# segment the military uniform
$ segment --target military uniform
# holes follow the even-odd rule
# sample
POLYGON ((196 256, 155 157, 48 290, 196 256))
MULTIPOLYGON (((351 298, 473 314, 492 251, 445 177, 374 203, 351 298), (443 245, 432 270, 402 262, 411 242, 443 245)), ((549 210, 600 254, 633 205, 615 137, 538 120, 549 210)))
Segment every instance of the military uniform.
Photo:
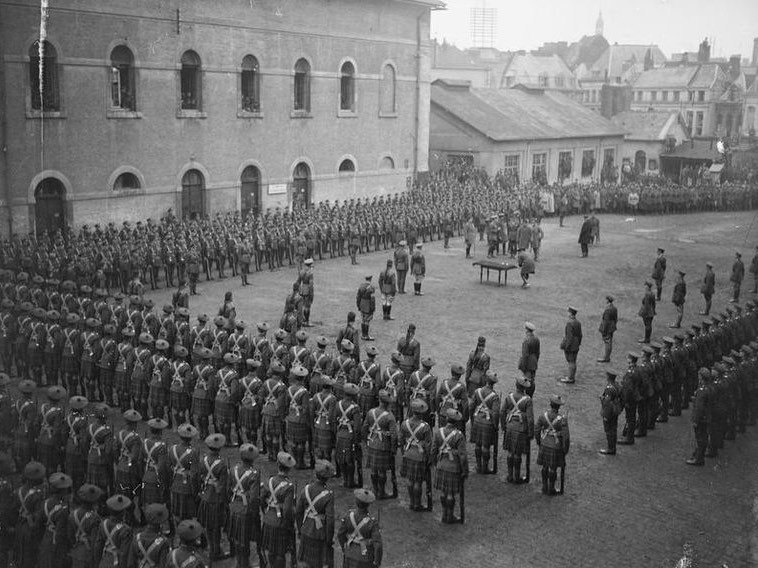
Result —
POLYGON ((219 451, 227 443, 223 434, 214 434, 207 437, 205 443, 211 452, 202 457, 199 468, 200 490, 200 501, 198 509, 198 521, 206 530, 212 559, 217 559, 221 554, 220 542, 221 532, 227 521, 229 509, 228 489, 229 485, 229 471, 227 461, 220 456, 219 451))
POLYGON ((295 508, 295 519, 300 537, 300 544, 297 555, 297 561, 308 568, 322 568, 325 564, 331 566, 333 562, 333 542, 335 529, 334 494, 327 486, 327 480, 334 475, 334 469, 330 462, 319 460, 315 465, 316 481, 306 485, 298 496, 295 508))
POLYGON ((383 555, 383 542, 378 521, 369 514, 368 507, 375 499, 374 494, 370 491, 363 489, 357 489, 354 493, 357 507, 348 511, 341 519, 337 532, 337 540, 343 552, 343 568, 376 568, 381 566, 383 555))
POLYGON ((179 427, 179 434, 182 439, 181 443, 171 445, 168 451, 168 455, 171 471, 170 494, 170 510, 174 523, 196 517, 196 499, 199 489, 200 454, 198 450, 192 446, 191 441, 198 433, 196 428, 188 424, 184 424, 179 427))
POLYGON ((240 447, 240 455, 244 461, 233 466, 229 474, 229 484, 228 493, 230 497, 229 516, 226 530, 230 540, 234 543, 237 555, 237 566, 249 566, 250 542, 260 543, 260 496, 261 482, 260 471, 253 466, 253 462, 258 455, 258 451, 256 447, 250 444, 245 444, 240 447))
POLYGON ((531 441, 534 436, 534 424, 533 405, 531 397, 525 393, 529 382, 522 378, 516 380, 517 391, 509 393, 505 398, 502 405, 502 413, 500 417, 501 426, 504 431, 503 447, 507 453, 508 476, 507 481, 513 483, 529 483, 529 463, 531 456, 531 441), (527 465, 527 477, 521 478, 520 470, 522 461, 522 455, 526 455, 527 465))
POLYGON ((295 486, 288 476, 288 472, 295 464, 294 458, 285 452, 281 452, 276 456, 279 467, 279 473, 272 476, 263 484, 261 493, 262 527, 261 547, 266 557, 268 566, 277 567, 283 567, 287 552, 295 553, 295 486))
POLYGON ((410 507, 412 511, 432 510, 431 485, 431 450, 433 434, 431 426, 424 420, 424 416, 429 412, 428 405, 423 399, 419 398, 413 400, 409 406, 413 414, 400 425, 398 441, 402 452, 400 475, 408 481, 408 488, 410 507), (427 498, 427 508, 422 507, 422 486, 426 482, 427 498))
POLYGON ((432 449, 432 460, 436 467, 435 488, 441 492, 440 502, 443 510, 442 522, 447 524, 459 522, 461 519, 454 517, 455 497, 463 491, 463 485, 468 475, 468 467, 465 437, 458 428, 456 423, 464 419, 462 414, 454 408, 447 408, 445 412, 446 416, 445 425, 436 430, 434 434, 432 449))
POLYGON ((612 455, 616 454, 617 437, 618 417, 622 409, 622 392, 616 384, 615 381, 617 374, 613 371, 606 371, 607 383, 600 397, 601 401, 601 414, 603 421, 603 425, 607 443, 607 448, 599 450, 601 454, 612 455))
POLYGON ((569 450, 570 444, 570 437, 567 419, 558 412, 562 403, 561 397, 553 396, 550 400, 551 408, 538 418, 535 428, 535 436, 539 449, 537 464, 542 466, 542 493, 550 495, 555 495, 563 492, 563 486, 559 491, 555 489, 557 474, 557 469, 565 470, 565 457, 569 450))
POLYGON ((371 471, 371 478, 374 491, 380 500, 387 498, 385 490, 388 470, 392 472, 393 498, 397 498, 397 482, 395 474, 395 453, 397 449, 397 424, 394 415, 388 410, 387 406, 392 400, 392 395, 383 389, 379 394, 380 405, 370 410, 367 414, 363 423, 362 434, 366 441, 367 453, 366 468, 371 471))
POLYGON ((484 350, 486 338, 480 336, 477 344, 477 348, 470 352, 466 367, 465 380, 468 396, 472 397, 477 389, 485 385, 484 376, 489 369, 490 363, 490 357, 484 350))

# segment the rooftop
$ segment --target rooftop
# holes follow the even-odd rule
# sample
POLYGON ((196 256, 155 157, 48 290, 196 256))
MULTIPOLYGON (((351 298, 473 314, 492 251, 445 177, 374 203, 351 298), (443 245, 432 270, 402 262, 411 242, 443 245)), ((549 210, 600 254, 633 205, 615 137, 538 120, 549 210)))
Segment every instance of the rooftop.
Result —
POLYGON ((637 78, 634 84, 634 88, 676 88, 680 89, 693 88, 700 88, 705 89, 710 88, 721 72, 719 64, 709 63, 707 64, 669 66, 645 71, 637 78))
POLYGON ((659 66, 666 62, 666 57, 657 45, 613 44, 608 47, 593 64, 590 69, 593 74, 599 74, 604 78, 606 71, 609 78, 621 77, 626 69, 628 65, 644 63, 647 52, 650 51, 652 58, 654 67, 659 66))
POLYGON ((664 141, 671 128, 679 119, 679 113, 666 111, 626 111, 616 115, 610 119, 612 122, 627 133, 627 138, 631 140, 654 141, 664 141))

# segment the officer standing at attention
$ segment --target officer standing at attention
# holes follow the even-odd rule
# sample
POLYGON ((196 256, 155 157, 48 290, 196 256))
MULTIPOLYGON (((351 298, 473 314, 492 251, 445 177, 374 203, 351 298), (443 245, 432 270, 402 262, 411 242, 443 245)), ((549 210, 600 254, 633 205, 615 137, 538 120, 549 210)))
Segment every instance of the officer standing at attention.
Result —
POLYGON ((656 283, 657 295, 656 300, 661 302, 663 280, 665 279, 666 265, 667 261, 664 255, 665 251, 662 247, 657 249, 658 256, 655 261, 651 278, 656 283))
POLYGON ((715 291, 715 274, 713 270, 713 264, 710 262, 706 262, 706 272, 703 279, 703 283, 701 287, 701 292, 706 302, 704 310, 700 312, 700 315, 709 315, 713 295, 715 291))
POLYGON ((685 300, 687 292, 686 283, 684 279, 686 273, 681 270, 677 270, 678 274, 677 281, 675 285, 672 297, 672 301, 677 311, 677 320, 668 327, 672 328, 680 328, 683 317, 685 300))
POLYGON ((407 243, 405 240, 401 240, 398 244, 394 252, 395 267, 397 272, 397 286, 399 294, 405 294, 405 286, 406 278, 409 266, 409 254, 407 248, 407 243))
POLYGON ((638 314, 643 320, 645 334, 643 338, 638 340, 638 343, 642 343, 649 344, 652 332, 652 324, 654 317, 656 314, 656 298, 652 291, 652 283, 649 281, 645 281, 645 290, 642 301, 642 304, 638 314))
POLYGON ((414 294, 417 296, 422 296, 424 295, 421 290, 426 271, 425 258, 422 249, 422 243, 417 243, 414 251, 411 257, 410 266, 411 273, 414 277, 414 294))
POLYGON ((577 367, 576 363, 579 349, 582 339, 581 323, 576 319, 577 309, 572 306, 568 306, 568 320, 566 324, 564 338, 559 347, 563 350, 568 366, 569 375, 559 380, 563 383, 570 384, 575 383, 575 379, 577 367))
POLYGON ((365 341, 372 341, 375 339, 369 335, 370 323, 373 317, 375 310, 376 303, 375 294, 375 289, 371 281, 373 275, 366 275, 364 283, 360 285, 356 295, 356 305, 361 314, 361 339, 365 341))
POLYGON ((610 294, 606 296, 607 305, 602 315, 601 323, 598 330, 602 337, 604 345, 604 356, 596 360, 597 362, 604 363, 610 362, 613 345, 613 336, 617 328, 618 312, 614 304, 615 298, 610 294))
POLYGON ((542 493, 549 495, 557 495, 563 493, 563 484, 562 480, 560 490, 556 490, 555 485, 557 477, 557 469, 562 469, 562 479, 565 466, 565 457, 569 450, 570 442, 569 428, 567 420, 559 411, 564 402, 560 396, 552 395, 550 399, 550 409, 540 416, 535 426, 535 438, 539 448, 537 464, 542 466, 542 493))
POLYGON ((618 417, 623 407, 622 400, 621 390, 616 383, 617 373, 612 370, 607 370, 606 375, 607 381, 604 390, 600 397, 601 401, 601 413, 603 420, 603 425, 608 447, 598 451, 604 455, 616 455, 617 435, 618 417))
POLYGON ((530 397, 534 394, 536 387, 535 379, 540 355, 540 341, 535 334, 536 329, 535 325, 530 322, 525 322, 524 326, 525 330, 525 335, 522 344, 522 352, 519 361, 518 368, 528 380, 529 384, 525 391, 530 397))

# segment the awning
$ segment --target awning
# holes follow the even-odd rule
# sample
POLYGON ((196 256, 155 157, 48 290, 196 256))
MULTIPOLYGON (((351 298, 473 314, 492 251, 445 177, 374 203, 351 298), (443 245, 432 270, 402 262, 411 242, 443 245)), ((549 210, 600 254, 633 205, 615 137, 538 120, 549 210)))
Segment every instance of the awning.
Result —
POLYGON ((720 173, 723 169, 725 164, 721 163, 715 163, 710 166, 709 172, 714 173, 720 173))

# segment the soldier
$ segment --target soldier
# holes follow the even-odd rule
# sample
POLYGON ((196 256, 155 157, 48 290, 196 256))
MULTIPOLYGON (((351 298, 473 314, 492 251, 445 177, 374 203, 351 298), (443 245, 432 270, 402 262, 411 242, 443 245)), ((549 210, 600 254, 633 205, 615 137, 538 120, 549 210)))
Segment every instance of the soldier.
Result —
POLYGON ((386 493, 387 470, 391 472, 393 489, 391 498, 397 498, 398 490, 395 469, 395 453, 397 449, 397 420, 388 408, 388 404, 395 401, 393 396, 387 391, 383 389, 379 391, 379 405, 369 411, 363 423, 362 436, 366 440, 367 450, 366 468, 371 471, 372 487, 379 500, 390 498, 386 493))
MULTIPOLYGON (((238 364, 246 359, 249 351, 249 338, 245 335, 244 331, 246 327, 246 323, 241 320, 236 320, 234 324, 235 331, 229 334, 226 344, 224 349, 226 353, 231 353, 237 356, 238 360, 238 364)), ((236 369, 239 373, 239 368, 236 369)))
POLYGON ((394 320, 391 314, 393 300, 397 292, 396 279, 396 275, 393 269, 393 261, 388 258, 386 265, 386 269, 379 274, 379 287, 382 301, 383 317, 384 320, 394 320))
MULTIPOLYGON (((189 291, 190 295, 197 295, 197 284, 199 280, 201 260, 199 253, 194 249, 192 249, 187 258, 187 274, 189 282, 189 291)), ((246 281, 246 274, 245 276, 245 283, 246 281)))
POLYGON ((424 294, 421 290, 426 271, 425 258, 422 249, 422 243, 416 243, 414 252, 411 257, 410 264, 410 270, 415 279, 414 284, 414 294, 417 296, 423 296, 424 294))
POLYGON ((359 363, 360 355, 359 338, 358 331, 354 326, 356 316, 355 312, 350 311, 347 315, 347 323, 345 328, 341 328, 337 336, 336 345, 338 350, 342 349, 343 340, 346 339, 355 347, 351 352, 355 361, 355 365, 359 363))
POLYGON ((465 377, 465 382, 468 396, 472 397, 477 389, 484 385, 484 377, 490 366, 490 357, 485 351, 486 340, 482 335, 478 339, 476 349, 470 352, 467 363, 465 377))
POLYGON ((168 426, 165 420, 154 418, 147 422, 150 431, 149 436, 142 444, 142 462, 144 466, 142 485, 141 502, 144 518, 147 519, 147 507, 152 504, 166 504, 170 496, 170 481, 171 477, 168 453, 166 442, 162 439, 163 431, 168 426))
POLYGON ((663 248, 657 248, 657 257, 655 261, 651 278, 656 283, 657 295, 656 299, 659 303, 661 300, 663 280, 665 279, 666 265, 667 261, 664 255, 665 251, 663 248))
POLYGON ((302 314, 304 327, 312 327, 310 321, 311 309, 314 298, 314 276, 312 267, 314 262, 312 258, 306 258, 304 261, 304 267, 299 276, 299 292, 302 298, 303 312, 302 314))
POLYGON ((335 527, 334 506, 334 493, 327 486, 327 481, 335 475, 334 467, 329 461, 318 460, 315 465, 315 481, 305 486, 298 496, 295 509, 295 518, 300 538, 300 545, 298 549, 297 559, 300 565, 310 568, 321 568, 325 565, 333 566, 333 544, 335 527))
POLYGON ((261 360, 247 359, 246 363, 248 372, 239 382, 241 399, 239 404, 238 413, 238 426, 245 432, 245 439, 248 444, 256 445, 258 442, 258 431, 261 425, 262 390, 263 382, 258 375, 261 364, 261 360))
POLYGON ((645 291, 643 297, 641 307, 637 315, 642 318, 644 326, 644 338, 638 340, 638 343, 642 343, 646 344, 650 343, 650 338, 652 331, 652 324, 654 317, 656 314, 656 298, 652 291, 652 283, 649 281, 645 281, 645 291))
POLYGON ((677 316, 677 320, 668 327, 672 328, 680 328, 683 317, 685 300, 687 291, 686 284, 684 278, 686 273, 680 270, 677 270, 678 276, 674 289, 672 297, 672 302, 676 308, 677 316))
POLYGON ((335 441, 336 423, 336 413, 337 400, 332 392, 333 380, 326 375, 320 378, 321 389, 310 398, 311 406, 311 415, 313 419, 313 441, 317 459, 330 460, 335 441))
POLYGON ((729 303, 735 303, 739 302, 741 288, 741 284, 744 278, 745 269, 743 261, 741 259, 741 253, 737 252, 735 254, 735 260, 732 267, 732 271, 730 281, 733 285, 733 296, 729 303))
POLYGON ((135 534, 129 549, 127 564, 127 568, 154 567, 164 566, 170 547, 170 541, 161 533, 161 527, 169 518, 169 512, 164 504, 155 503, 145 507, 145 520, 148 526, 135 534))
POLYGON ((709 383, 711 378, 711 374, 709 370, 705 368, 701 368, 698 372, 698 387, 694 395, 693 404, 692 421, 695 435, 696 447, 691 458, 685 461, 688 465, 703 466, 705 463, 705 459, 709 436, 709 416, 712 406, 711 393, 709 387, 709 383))
POLYGON ((476 390, 471 400, 470 407, 474 409, 471 413, 471 434, 470 441, 475 444, 476 473, 483 474, 497 473, 497 451, 500 408, 500 397, 493 389, 498 380, 497 375, 488 369, 484 377, 484 385, 476 390), (490 449, 493 445, 495 447, 493 463, 493 469, 489 469, 490 449))
MULTIPOLYGON (((308 374, 308 370, 299 365, 291 367, 290 380, 294 382, 286 389, 286 402, 288 409, 285 421, 287 438, 292 445, 292 449, 296 462, 296 469, 307 469, 304 458, 305 454, 305 444, 312 439, 311 429, 312 423, 310 412, 310 397, 303 383, 308 374)), ((313 467, 315 459, 311 451, 311 467, 313 467)))
POLYGON ((354 491, 356 509, 349 510, 341 520, 337 533, 337 540, 342 550, 345 561, 345 566, 351 568, 377 568, 381 565, 383 554, 383 546, 379 523, 368 513, 369 505, 375 501, 375 495, 369 490, 360 488, 354 491))
POLYGON ((535 438, 539 447, 537 464, 542 466, 542 493, 549 495, 564 494, 563 480, 565 467, 565 457, 569 450, 570 444, 570 437, 567 419, 560 412, 560 406, 564 405, 561 396, 553 395, 550 399, 550 409, 540 416, 535 426, 535 438), (559 467, 561 471, 561 482, 560 489, 556 491, 555 484, 559 467))
POLYGON ((361 314, 361 339, 365 341, 372 341, 375 339, 369 335, 369 328, 375 309, 375 288, 371 282, 373 275, 366 275, 364 283, 359 288, 356 295, 356 305, 361 314))
POLYGON ((165 561, 166 568, 206 568, 208 565, 205 561, 201 552, 197 550, 196 542, 203 533, 203 528, 196 520, 184 520, 177 526, 177 535, 180 541, 180 545, 170 550, 165 561))
POLYGON ((68 540, 71 544, 71 568, 94 568, 95 559, 92 553, 95 545, 95 540, 99 530, 101 520, 95 506, 103 496, 103 492, 97 485, 85 484, 77 491, 79 506, 70 511, 68 522, 68 540))
MULTIPOLYGON (((308 335, 304 330, 300 330, 295 333, 295 337, 297 344, 289 348, 288 360, 291 367, 297 366, 301 366, 308 370, 309 374, 311 369, 309 368, 310 360, 310 351, 306 346, 308 335)), ((308 377, 305 378, 306 388, 308 385, 308 377)))
POLYGON ((519 484, 529 482, 531 450, 531 441, 534 436, 534 421, 532 399, 526 392, 529 383, 523 378, 517 378, 516 383, 516 393, 511 392, 505 399, 502 406, 502 413, 500 417, 501 427, 504 432, 503 448, 507 451, 508 478, 506 482, 519 484), (526 477, 522 478, 520 473, 522 460, 522 455, 526 455, 526 477))
POLYGON ((223 359, 224 349, 229 335, 225 329, 228 323, 226 319, 220 315, 214 318, 215 329, 212 329, 210 333, 211 337, 210 343, 211 343, 212 358, 215 369, 220 369, 223 365, 223 359))
POLYGON ((347 383, 344 388, 344 397, 337 403, 335 413, 337 418, 336 435, 335 460, 338 469, 343 474, 343 486, 347 488, 359 487, 363 485, 361 436, 362 430, 362 418, 359 407, 354 400, 359 391, 358 386, 352 383, 347 383), (356 485, 354 478, 357 463, 358 480, 356 485))
POLYGON ((613 345, 613 336, 617 328, 618 312, 614 303, 615 299, 610 293, 606 298, 607 305, 602 315, 599 331, 603 340, 604 346, 604 355, 596 361, 604 364, 610 362, 613 345))
POLYGON ((176 429, 180 439, 180 443, 171 445, 168 455, 171 471, 170 494, 170 506, 172 527, 176 527, 182 520, 197 518, 196 506, 196 498, 200 489, 199 484, 200 455, 198 450, 192 446, 192 441, 198 434, 198 430, 190 424, 182 424, 176 429))
POLYGON ((247 443, 240 446, 239 453, 241 462, 234 465, 230 471, 228 492, 230 496, 229 517, 226 531, 237 557, 237 567, 249 567, 250 547, 250 541, 258 542, 258 554, 261 559, 261 566, 264 566, 260 546, 260 499, 261 477, 260 472, 253 464, 259 453, 257 447, 252 444, 247 443))
POLYGON ((5 297, 0 302, 0 358, 4 371, 10 375, 14 358, 13 347, 16 331, 16 320, 13 315, 15 304, 12 299, 5 297))
POLYGON ((335 395, 338 399, 342 398, 346 384, 355 382, 356 361, 353 355, 356 348, 352 342, 347 339, 343 339, 340 345, 341 349, 341 353, 332 363, 332 369, 330 374, 334 379, 334 387, 335 395))
POLYGON ((629 365, 623 377, 621 385, 621 396, 624 409, 626 422, 622 432, 623 439, 618 441, 618 444, 627 445, 634 445, 635 432, 637 425, 637 420, 638 406, 643 403, 642 382, 642 371, 636 366, 641 355, 631 351, 628 355, 629 365))
POLYGON ((49 495, 42 505, 43 518, 45 525, 45 530, 39 543, 38 567, 43 568, 53 568, 59 566, 62 559, 68 558, 69 544, 67 536, 70 496, 72 481, 68 475, 61 473, 53 473, 48 480, 49 495))
POLYGON ((36 441, 37 453, 37 459, 45 466, 46 472, 55 473, 62 465, 63 452, 60 450, 64 447, 65 433, 64 429, 65 423, 65 414, 60 402, 66 394, 65 388, 58 386, 52 386, 47 389, 48 402, 43 403, 40 407, 40 416, 39 421, 41 425, 40 433, 36 441))
POLYGON ((104 495, 112 492, 113 484, 113 431, 106 421, 110 408, 106 405, 101 403, 95 406, 94 415, 96 421, 88 426, 88 430, 90 445, 87 457, 87 468, 86 479, 87 483, 98 487, 104 495))
POLYGON ((135 518, 131 518, 132 524, 136 524, 136 517, 138 506, 138 493, 140 489, 144 467, 142 460, 142 446, 143 442, 137 430, 137 425, 142 419, 141 413, 130 409, 123 413, 126 427, 118 432, 114 454, 115 460, 115 489, 117 493, 129 496, 134 500, 134 510, 135 518))
POLYGON ((123 494, 116 494, 107 499, 106 504, 110 516, 102 521, 96 536, 93 557, 100 560, 98 566, 108 566, 115 567, 127 565, 129 549, 133 539, 133 529, 126 520, 127 512, 132 505, 132 501, 123 494))
POLYGON ((540 339, 535 335, 536 326, 530 322, 525 322, 525 336, 522 345, 522 351, 518 366, 519 369, 528 380, 530 384, 525 393, 531 397, 534 393, 536 389, 536 373, 540 356, 540 339))
POLYGON ((249 285, 248 276, 252 259, 250 247, 247 242, 243 242, 240 247, 239 253, 240 271, 242 286, 246 286, 249 285))
POLYGON ((87 418, 83 413, 88 404, 88 400, 82 396, 74 396, 69 399, 69 411, 65 420, 65 432, 66 436, 64 470, 72 479, 73 489, 77 490, 85 481, 87 465, 87 456, 89 444, 87 418))
POLYGON ((667 423, 670 412, 670 400, 672 391, 674 387, 674 374, 675 376, 674 362, 671 349, 675 342, 674 338, 667 336, 663 338, 663 345, 659 357, 659 372, 661 387, 659 394, 659 402, 658 407, 659 411, 656 418, 656 422, 667 423))
POLYGON ((370 409, 374 408, 378 403, 378 392, 380 388, 379 383, 381 376, 381 368, 375 360, 379 350, 373 345, 366 348, 367 359, 360 362, 355 371, 355 376, 359 387, 358 402, 363 416, 367 415, 370 409))
POLYGON ((317 349, 310 353, 310 357, 307 366, 311 371, 311 378, 309 388, 311 395, 318 393, 321 389, 323 385, 323 379, 330 375, 333 363, 331 355, 326 350, 329 340, 324 336, 320 336, 316 339, 317 349))
POLYGON ((211 561, 219 560, 221 556, 221 532, 226 523, 229 503, 228 493, 229 481, 229 469, 228 464, 220 454, 220 450, 226 445, 226 437, 222 434, 213 434, 204 439, 209 451, 200 461, 199 472, 199 479, 201 479, 200 496, 197 518, 201 525, 205 527, 209 546, 211 561))
POLYGON ((606 374, 607 382, 603 392, 600 396, 601 404, 601 414, 603 421, 603 425, 607 443, 607 447, 599 450, 599 453, 605 455, 616 455, 618 417, 622 409, 622 391, 616 384, 617 372, 607 369, 606 374))
MULTIPOLYGON (((215 392, 214 411, 215 423, 219 430, 225 437, 226 442, 231 446, 231 425, 237 421, 236 410, 241 398, 239 384, 239 376, 235 368, 239 361, 239 357, 232 353, 225 353, 223 357, 225 366, 218 371, 212 388, 215 392)), ((238 446, 242 441, 238 440, 238 446)))
POLYGON ((468 399, 466 395, 466 389, 460 381, 460 379, 464 372, 463 366, 459 364, 453 364, 451 367, 451 377, 442 381, 437 390, 435 403, 438 413, 438 420, 440 427, 445 424, 447 409, 453 408, 459 411, 464 418, 460 426, 465 433, 465 423, 468 419, 468 399))
POLYGON ((259 369, 259 378, 264 379, 269 366, 272 354, 271 346, 267 338, 267 333, 270 325, 266 322, 260 322, 256 324, 257 334, 251 341, 251 355, 252 359, 260 361, 262 366, 259 369))
POLYGON ((449 407, 445 409, 445 424, 435 431, 432 448, 432 460, 436 467, 435 488, 441 491, 440 501, 443 509, 442 522, 446 524, 461 522, 465 517, 464 505, 461 508, 461 518, 454 517, 455 497, 459 492, 462 496, 465 481, 468 476, 468 467, 465 436, 457 424, 465 419, 457 409, 449 407))
POLYGON ((209 416, 213 416, 213 410, 215 397, 216 371, 211 363, 212 353, 208 348, 202 347, 197 351, 199 358, 199 362, 194 366, 192 374, 192 398, 191 415, 197 423, 201 438, 205 439, 209 434, 209 416))
POLYGON ((575 383, 575 379, 577 367, 576 363, 579 349, 582 339, 581 323, 576 319, 577 309, 572 306, 568 306, 568 320, 565 327, 564 338, 559 347, 564 351, 564 355, 567 362, 569 375, 559 380, 563 383, 570 384, 575 383))
POLYGON ((31 461, 24 465, 22 472, 23 483, 16 493, 13 505, 11 509, 18 512, 18 520, 15 526, 15 539, 14 560, 18 568, 36 568, 39 551, 39 543, 45 529, 43 505, 45 498, 45 492, 42 486, 46 474, 44 466, 40 462, 31 461))
POLYGON ((100 402, 105 401, 109 406, 114 406, 113 387, 114 373, 116 362, 118 355, 117 344, 115 338, 116 332, 115 325, 108 324, 103 327, 103 335, 100 340, 99 353, 97 364, 98 370, 96 384, 100 402))
POLYGON ((430 357, 425 357, 421 362, 422 368, 412 373, 406 386, 407 388, 409 406, 413 400, 420 399, 424 401, 427 406, 427 410, 423 418, 431 427, 434 427, 437 410, 436 407, 436 395, 438 383, 438 378, 432 373, 431 369, 435 365, 435 361, 430 357))
MULTIPOLYGON (((172 295, 172 301, 171 306, 173 309, 175 314, 181 308, 189 308, 189 294, 186 281, 183 278, 179 280, 177 290, 172 295)), ((176 327, 177 323, 175 318, 173 321, 173 329, 174 337, 165 337, 173 344, 175 343, 176 327)), ((166 310, 166 306, 164 306, 164 311, 166 310)))
POLYGON ((295 554, 295 527, 294 510, 296 489, 294 484, 289 477, 289 472, 295 465, 295 459, 289 454, 285 452, 279 452, 276 457, 278 468, 278 473, 272 476, 263 484, 261 496, 261 509, 263 513, 261 545, 266 561, 266 566, 273 568, 284 568, 286 564, 286 557, 287 553, 295 554))
POLYGON ((169 423, 172 416, 175 423, 179 425, 189 421, 190 399, 190 393, 189 389, 192 378, 192 370, 189 364, 186 360, 188 353, 187 349, 181 345, 177 345, 174 349, 174 358, 170 363, 170 371, 171 380, 169 388, 169 423))
POLYGON ((151 356, 149 364, 149 388, 148 401, 151 411, 152 417, 163 419, 169 402, 169 392, 171 380, 171 364, 166 356, 170 345, 165 339, 159 339, 154 343, 157 351, 151 356))
POLYGON ((16 466, 20 471, 25 464, 32 460, 36 452, 35 442, 37 438, 40 426, 39 419, 39 413, 36 401, 33 396, 36 389, 35 383, 27 379, 20 381, 17 388, 22 396, 15 402, 12 411, 13 421, 15 425, 12 454, 16 461, 16 466))
MULTIPOLYGON (((47 322, 45 332, 44 361, 45 373, 45 380, 47 385, 57 385, 59 377, 63 345, 63 332, 58 322, 60 321, 60 313, 56 310, 50 310, 47 314, 47 322)), ((0 318, 0 343, 2 343, 2 324, 0 318)))
POLYGON ((649 345, 645 345, 642 350, 642 357, 638 365, 640 376, 640 391, 642 398, 637 407, 637 429, 635 432, 635 437, 645 437, 650 428, 651 418, 651 408, 654 402, 656 391, 656 384, 655 368, 651 357, 655 353, 655 349, 649 345))
POLYGON ((407 479, 410 507, 411 511, 432 511, 431 467, 431 450, 433 434, 431 426, 425 421, 425 417, 429 412, 429 408, 426 402, 420 397, 412 401, 410 405, 411 416, 402 423, 399 432, 399 445, 402 451, 401 476, 407 479), (422 486, 426 483, 427 507, 422 507, 422 486))
POLYGON ((265 381, 262 388, 263 400, 262 414, 263 418, 263 434, 268 452, 269 461, 274 461, 279 450, 283 432, 284 417, 287 411, 286 402, 287 388, 281 379, 281 375, 284 371, 284 367, 277 361, 271 365, 272 376, 265 381))
POLYGON ((210 348, 212 339, 211 336, 211 332, 206 326, 209 317, 205 314, 201 314, 197 316, 197 323, 189 332, 189 344, 188 348, 192 355, 192 364, 195 365, 199 362, 199 351, 204 348, 210 348))
POLYGON ((394 252, 394 262, 397 273, 397 286, 399 294, 405 294, 405 285, 407 274, 409 267, 409 253, 407 247, 407 242, 404 240, 400 240, 394 252))
POLYGON ((404 379, 407 381, 411 374, 420 367, 421 351, 421 347, 419 341, 415 338, 416 328, 415 324, 411 323, 408 327, 405 336, 398 340, 396 351, 400 354, 399 365, 404 375, 404 379))
POLYGON ((124 327, 121 332, 122 340, 116 347, 116 359, 113 374, 113 384, 121 411, 126 411, 130 405, 130 397, 132 374, 135 357, 135 349, 132 344, 134 334, 134 330, 128 327, 124 327))

